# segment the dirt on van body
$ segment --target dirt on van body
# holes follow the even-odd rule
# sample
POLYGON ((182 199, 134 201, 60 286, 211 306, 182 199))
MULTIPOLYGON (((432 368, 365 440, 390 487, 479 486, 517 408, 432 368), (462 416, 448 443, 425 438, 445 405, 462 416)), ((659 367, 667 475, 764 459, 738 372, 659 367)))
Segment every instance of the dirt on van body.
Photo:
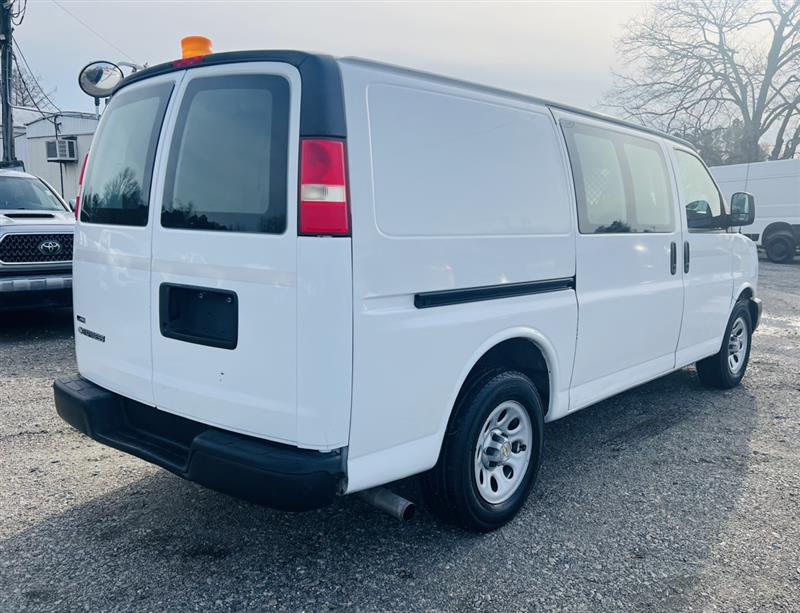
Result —
MULTIPOLYGON (((352 497, 340 499, 330 508, 304 514, 286 514, 254 506, 196 486, 134 458, 99 445, 69 428, 54 414, 51 380, 75 371, 70 313, 0 315, 0 611, 263 609, 300 610, 409 610, 522 609, 586 611, 652 610, 743 611, 800 609, 800 258, 790 266, 761 261, 760 290, 765 310, 743 386, 725 393, 702 388, 693 369, 685 369, 547 426, 544 464, 538 486, 520 516, 503 530, 478 537, 438 523, 422 506, 414 520, 403 525, 352 497)), ((405 496, 418 497, 414 479, 396 485, 405 496)))

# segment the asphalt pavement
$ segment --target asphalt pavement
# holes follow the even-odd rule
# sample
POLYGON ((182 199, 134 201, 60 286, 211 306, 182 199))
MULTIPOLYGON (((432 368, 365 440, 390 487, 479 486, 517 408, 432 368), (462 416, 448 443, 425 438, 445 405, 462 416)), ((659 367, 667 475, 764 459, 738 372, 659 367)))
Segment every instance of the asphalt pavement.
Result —
MULTIPOLYGON (((742 387, 724 392, 704 389, 691 367, 627 392, 545 427, 545 457, 538 485, 516 521, 489 535, 468 534, 440 523, 421 505, 414 520, 402 524, 353 497, 341 498, 330 508, 303 514, 288 514, 254 506, 199 487, 134 458, 97 444, 68 427, 54 413, 51 385, 54 378, 76 371, 70 312, 0 315, 0 611, 202 610, 424 610, 715 611, 800 611, 800 270, 799 257, 792 266, 761 262, 760 291, 765 310, 742 387)), ((418 499, 416 482, 411 478, 395 486, 408 497, 418 499)))

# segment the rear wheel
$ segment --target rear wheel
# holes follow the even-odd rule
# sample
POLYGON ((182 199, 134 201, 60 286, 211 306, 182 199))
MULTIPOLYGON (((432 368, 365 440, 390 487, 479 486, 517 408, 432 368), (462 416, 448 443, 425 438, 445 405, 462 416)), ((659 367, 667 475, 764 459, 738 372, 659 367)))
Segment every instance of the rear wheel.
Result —
POLYGON ((721 349, 719 353, 699 361, 696 366, 701 382, 710 387, 721 389, 729 389, 739 384, 745 373, 749 359, 751 346, 752 324, 750 312, 746 301, 736 303, 727 326, 721 349))
POLYGON ((779 263, 786 263, 791 261, 795 254, 796 247, 793 236, 787 233, 771 234, 764 246, 768 257, 772 262, 779 263))
POLYGON ((541 461, 544 411, 537 389, 529 378, 516 371, 493 371, 478 379, 459 402, 448 430, 437 465, 421 478, 426 500, 434 512, 446 521, 459 525, 469 530, 484 532, 499 528, 512 519, 522 507, 537 476, 541 461))

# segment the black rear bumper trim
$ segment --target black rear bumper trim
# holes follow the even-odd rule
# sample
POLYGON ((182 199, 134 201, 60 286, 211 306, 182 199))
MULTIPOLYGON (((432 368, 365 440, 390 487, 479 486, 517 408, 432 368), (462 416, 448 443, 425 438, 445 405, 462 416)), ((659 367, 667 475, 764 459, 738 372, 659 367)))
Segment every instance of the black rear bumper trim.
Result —
POLYGON ((55 409, 65 421, 94 440, 157 465, 185 479, 196 482, 220 492, 280 510, 303 511, 324 507, 331 503, 338 492, 340 482, 344 476, 342 450, 325 453, 280 444, 211 427, 131 400, 98 386, 78 375, 54 382, 55 409))

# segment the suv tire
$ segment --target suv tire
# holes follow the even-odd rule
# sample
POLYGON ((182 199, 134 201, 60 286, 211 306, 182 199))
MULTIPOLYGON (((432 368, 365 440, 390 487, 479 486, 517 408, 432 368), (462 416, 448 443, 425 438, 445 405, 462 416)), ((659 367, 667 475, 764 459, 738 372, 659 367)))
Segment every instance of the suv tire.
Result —
POLYGON ((477 378, 458 402, 444 439, 439 459, 435 467, 422 476, 422 490, 428 506, 442 519, 471 531, 486 532, 499 528, 511 520, 523 506, 530 490, 537 478, 542 456, 544 411, 540 396, 533 382, 521 372, 493 370, 477 378))

